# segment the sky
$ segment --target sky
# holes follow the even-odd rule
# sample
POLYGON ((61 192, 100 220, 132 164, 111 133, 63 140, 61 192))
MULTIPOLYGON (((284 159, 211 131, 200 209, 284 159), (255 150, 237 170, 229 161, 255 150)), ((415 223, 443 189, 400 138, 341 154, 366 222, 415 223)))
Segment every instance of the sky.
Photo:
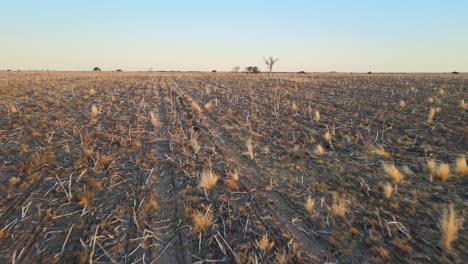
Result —
POLYGON ((46 0, 0 0, 0 70, 90 70, 96 66, 104 70, 170 70, 229 71, 234 67, 259 66, 263 72, 267 69, 262 59, 271 56, 279 59, 273 71, 298 71, 319 72, 323 71, 386 72, 431 72, 468 71, 468 0, 379 0, 291 1, 261 0, 238 1, 210 0, 187 1, 101 0, 62 0, 58 1, 46 0))

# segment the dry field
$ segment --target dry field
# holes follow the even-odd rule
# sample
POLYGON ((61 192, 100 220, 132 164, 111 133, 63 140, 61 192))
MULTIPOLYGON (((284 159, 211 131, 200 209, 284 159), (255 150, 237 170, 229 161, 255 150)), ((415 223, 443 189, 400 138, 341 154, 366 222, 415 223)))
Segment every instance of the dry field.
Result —
POLYGON ((468 187, 468 109, 468 75, 436 74, 277 74, 270 81, 265 75, 140 73, 0 72, 0 263, 214 263, 466 263, 468 256, 468 234, 466 230, 468 187))

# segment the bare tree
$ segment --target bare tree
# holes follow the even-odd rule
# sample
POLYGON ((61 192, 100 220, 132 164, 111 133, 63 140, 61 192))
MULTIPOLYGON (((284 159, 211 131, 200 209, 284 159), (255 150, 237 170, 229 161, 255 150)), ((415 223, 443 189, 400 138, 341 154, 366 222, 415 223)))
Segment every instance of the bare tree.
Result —
POLYGON ((236 66, 231 70, 236 73, 239 72, 240 68, 240 66, 236 66))
POLYGON ((267 59, 264 58, 264 61, 267 66, 269 72, 268 76, 270 77, 273 67, 275 64, 279 59, 280 58, 274 58, 271 56, 267 59))

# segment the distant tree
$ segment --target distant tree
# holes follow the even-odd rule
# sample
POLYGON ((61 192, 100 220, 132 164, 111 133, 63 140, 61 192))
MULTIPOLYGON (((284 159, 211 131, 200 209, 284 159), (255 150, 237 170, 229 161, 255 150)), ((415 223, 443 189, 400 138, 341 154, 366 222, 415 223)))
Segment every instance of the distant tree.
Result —
POLYGON ((306 72, 304 71, 299 71, 298 74, 306 74, 306 72))
POLYGON ((239 72, 240 68, 240 66, 235 66, 232 70, 232 72, 237 72, 235 73, 239 72))
POLYGON ((271 55, 270 57, 266 59, 264 57, 264 61, 266 65, 269 72, 268 75, 270 77, 272 70, 275 64, 279 59, 277 58, 273 58, 271 55))
POLYGON ((93 70, 94 71, 100 71, 102 70, 98 67, 94 67, 93 70))
POLYGON ((122 72, 124 70, 120 69, 115 70, 118 72, 122 72))
POLYGON ((260 69, 256 66, 249 66, 245 68, 245 71, 248 73, 256 74, 260 73, 260 69))
POLYGON ((372 72, 370 71, 366 74, 372 74, 372 72))
POLYGON ((459 74, 459 72, 455 71, 453 71, 452 74, 459 74))
POLYGON ((216 70, 212 70, 212 73, 216 73, 217 71, 216 70))

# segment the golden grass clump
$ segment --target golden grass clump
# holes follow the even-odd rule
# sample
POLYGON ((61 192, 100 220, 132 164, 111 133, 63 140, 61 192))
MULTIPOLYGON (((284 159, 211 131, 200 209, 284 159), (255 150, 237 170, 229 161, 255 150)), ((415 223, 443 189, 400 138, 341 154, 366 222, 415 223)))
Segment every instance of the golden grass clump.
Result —
POLYGON ((207 231, 213 224, 214 222, 214 216, 212 211, 208 208, 205 213, 203 213, 197 210, 196 212, 192 214, 193 227, 193 231, 196 232, 203 232, 207 231))
POLYGON ((436 103, 435 102, 434 98, 430 97, 431 98, 428 98, 427 102, 430 104, 436 103))
POLYGON ((196 136, 192 134, 190 139, 190 143, 194 154, 198 154, 201 149, 201 146, 199 144, 196 136))
POLYGON ((260 240, 256 240, 256 243, 260 250, 264 251, 264 252, 268 251, 273 248, 274 244, 275 244, 274 241, 271 241, 270 243, 270 239, 268 235, 269 234, 264 234, 260 240))
POLYGON ((468 104, 466 103, 465 102, 462 98, 459 104, 459 107, 462 109, 466 109, 464 110, 468 109, 468 104))
POLYGON ((89 207, 91 201, 94 196, 94 193, 89 191, 84 191, 77 194, 77 196, 78 200, 80 205, 84 207, 89 207))
POLYGON ((439 224, 440 224, 441 231, 442 233, 442 237, 440 242, 442 247, 447 250, 451 250, 452 248, 452 243, 457 237, 458 230, 460 229, 461 225, 461 223, 457 223, 456 218, 456 214, 454 210, 454 206, 450 205, 448 210, 444 210, 442 217, 439 224))
POLYGON ((236 181, 240 180, 239 179, 239 175, 237 171, 234 172, 229 176, 236 181))
POLYGON ((444 96, 445 94, 445 90, 441 88, 439 90, 439 94, 440 96, 444 96))
POLYGON ((435 117, 436 110, 435 108, 431 108, 429 112, 428 119, 429 120, 426 122, 431 123, 433 122, 434 115, 435 117))
POLYGON ((314 210, 315 200, 310 197, 312 196, 308 196, 305 202, 304 206, 306 211, 311 215, 312 215, 314 210))
POLYGON ((212 170, 213 169, 206 169, 202 172, 199 184, 199 187, 209 190, 215 187, 219 178, 212 170))
POLYGON ((92 105, 91 112, 91 117, 93 117, 93 118, 97 116, 98 112, 98 108, 94 105, 92 105))
POLYGON ((298 111, 298 107, 295 102, 292 102, 291 110, 294 112, 297 112, 298 111))
POLYGON ((446 181, 449 177, 450 172, 450 168, 448 164, 442 163, 438 166, 437 170, 437 174, 438 178, 442 181, 446 181))
POLYGON ((346 213, 347 209, 347 200, 344 198, 335 197, 334 201, 331 207, 331 210, 333 214, 339 217, 344 217, 346 213))
POLYGON ((207 103, 204 105, 204 108, 208 111, 210 111, 212 106, 212 102, 211 101, 207 103))
POLYGON ((384 170, 388 176, 392 179, 393 182, 397 183, 401 182, 404 176, 395 165, 391 164, 386 164, 386 162, 383 166, 384 170))
POLYGON ((428 160, 427 161, 427 167, 429 174, 430 178, 429 179, 432 183, 433 176, 436 175, 437 169, 437 165, 435 160, 434 159, 430 159, 428 160))
POLYGON ((457 174, 461 176, 465 176, 468 175, 468 168, 466 160, 464 156, 462 156, 458 158, 457 159, 455 162, 455 169, 457 174))
POLYGON ((191 102, 191 106, 197 113, 201 113, 202 111, 201 107, 194 101, 191 102))
POLYGON ((388 158, 390 157, 390 154, 381 146, 377 149, 375 149, 371 151, 372 153, 377 155, 381 157, 388 158))
POLYGON ((15 187, 19 184, 20 180, 20 178, 18 177, 14 177, 10 178, 9 182, 9 186, 10 188, 15 187))
POLYGON ((400 108, 404 108, 406 105, 405 101, 401 100, 399 102, 399 106, 400 108))
POLYGON ((8 107, 9 108, 9 112, 13 113, 17 113, 18 111, 16 107, 13 103, 10 103, 8 107))
POLYGON ((390 183, 386 183, 383 188, 384 190, 384 194, 387 199, 390 199, 393 189, 390 183))
POLYGON ((330 142, 332 140, 332 136, 331 136, 330 132, 327 131, 324 135, 323 138, 324 140, 330 142))
POLYGON ((316 112, 315 110, 315 115, 314 120, 318 122, 321 118, 320 112, 317 110, 316 112))
POLYGON ((89 95, 92 96, 96 94, 96 90, 92 88, 89 90, 89 95))
POLYGON ((248 155, 251 160, 255 159, 254 158, 254 149, 252 144, 252 140, 250 139, 249 138, 246 142, 247 153, 246 151, 245 155, 248 155))
POLYGON ((314 152, 317 156, 323 156, 325 152, 324 148, 320 145, 316 145, 314 152))
POLYGON ((150 119, 153 126, 156 127, 158 126, 158 121, 154 113, 155 112, 150 112, 150 119))
POLYGON ((158 207, 158 203, 157 202, 154 198, 150 198, 146 204, 144 206, 144 210, 146 214, 147 212, 147 214, 156 211, 154 210, 158 207))

